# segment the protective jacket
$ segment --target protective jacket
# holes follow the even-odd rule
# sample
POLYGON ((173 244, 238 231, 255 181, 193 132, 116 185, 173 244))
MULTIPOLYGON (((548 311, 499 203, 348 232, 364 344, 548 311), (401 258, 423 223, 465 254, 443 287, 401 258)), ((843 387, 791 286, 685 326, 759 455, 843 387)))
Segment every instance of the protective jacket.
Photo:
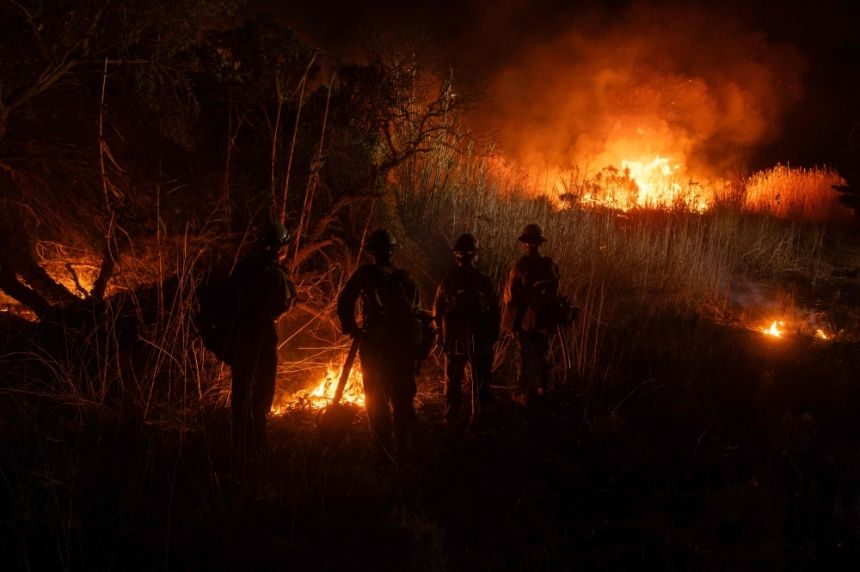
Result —
POLYGON ((537 254, 522 256, 511 270, 504 289, 502 327, 506 330, 516 333, 523 332, 542 332, 547 333, 553 331, 559 318, 555 315, 558 298, 559 278, 559 269, 552 259, 537 254))
POLYGON ((337 302, 337 311, 344 333, 353 334, 359 330, 355 315, 356 302, 360 299, 362 323, 365 338, 378 338, 390 343, 392 350, 401 350, 405 353, 414 352, 420 344, 422 337, 422 325, 418 315, 420 304, 420 295, 418 287, 406 271, 389 264, 366 264, 359 267, 348 280, 337 302))
POLYGON ((420 297, 418 287, 405 270, 399 269, 390 264, 367 264, 359 267, 348 280, 337 302, 337 312, 344 334, 360 335, 359 349, 368 417, 372 431, 384 445, 393 437, 397 446, 404 446, 408 425, 414 417, 413 399, 416 393, 415 376, 418 349, 422 339, 422 324, 419 318, 420 297), (361 300, 362 328, 356 323, 356 303, 361 300))
POLYGON ((434 303, 434 314, 440 335, 440 343, 446 353, 466 354, 470 351, 477 352, 489 351, 498 338, 499 332, 500 311, 497 291, 490 278, 475 267, 469 264, 464 264, 451 270, 442 281, 437 290, 434 303))
POLYGON ((235 337, 232 341, 231 371, 232 377, 231 407, 232 411, 234 444, 242 455, 258 454, 266 448, 267 415, 273 403, 277 364, 277 336, 275 320, 296 302, 295 289, 286 270, 271 252, 261 252, 250 255, 239 262, 231 277, 238 295, 236 324, 234 328, 235 337))

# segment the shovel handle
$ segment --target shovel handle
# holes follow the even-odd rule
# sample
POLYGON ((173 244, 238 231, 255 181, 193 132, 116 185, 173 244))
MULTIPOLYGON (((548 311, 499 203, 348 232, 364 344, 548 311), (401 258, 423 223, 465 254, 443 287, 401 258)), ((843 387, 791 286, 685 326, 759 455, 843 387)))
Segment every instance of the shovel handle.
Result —
POLYGON ((334 396, 333 395, 332 405, 337 405, 340 401, 343 395, 347 381, 351 372, 358 351, 359 343, 359 338, 356 336, 353 340, 343 367, 334 396))

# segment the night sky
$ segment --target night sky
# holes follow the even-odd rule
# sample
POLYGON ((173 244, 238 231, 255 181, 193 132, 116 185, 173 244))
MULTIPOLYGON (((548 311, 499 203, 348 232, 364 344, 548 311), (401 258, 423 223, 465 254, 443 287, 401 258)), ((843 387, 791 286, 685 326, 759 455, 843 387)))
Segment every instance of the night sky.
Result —
MULTIPOLYGON (((741 135, 721 129, 701 135, 701 121, 683 123, 684 133, 703 140, 693 142, 693 154, 725 160, 735 157, 732 148, 740 148, 746 168, 761 168, 780 162, 801 166, 838 164, 845 159, 847 136, 853 124, 860 124, 860 18, 851 3, 832 0, 798 3, 774 1, 754 2, 705 2, 692 7, 676 2, 566 2, 559 0, 393 1, 350 2, 331 0, 297 0, 287 3, 267 1, 250 2, 242 14, 247 17, 266 10, 297 30, 304 40, 323 49, 330 62, 359 59, 370 36, 381 35, 390 41, 420 44, 432 65, 452 66, 464 83, 483 86, 485 99, 471 119, 475 126, 494 132, 506 124, 513 133, 541 131, 533 112, 519 114, 525 102, 539 110, 558 105, 560 100, 542 97, 593 72, 583 66, 625 42, 660 43, 660 47, 644 54, 649 85, 663 85, 663 79, 654 82, 654 68, 671 76, 702 77, 710 89, 728 77, 745 87, 750 81, 740 72, 747 55, 773 72, 767 85, 741 107, 759 107, 751 113, 762 126, 759 133, 741 135), (533 55, 569 50, 564 60, 547 67, 540 78, 528 77, 533 55), (570 37, 595 39, 590 49, 571 48, 570 37), (515 77, 514 94, 498 78, 515 77), (709 54, 692 62, 685 53, 709 54)), ((532 147, 567 149, 579 135, 596 127, 578 123, 561 141, 541 141, 532 147)), ((534 151, 513 149, 520 143, 506 139, 502 128, 501 145, 520 154, 534 151)), ((570 110, 571 117, 582 117, 594 103, 570 110)), ((622 54, 609 65, 617 67, 622 54)), ((696 113, 688 107, 680 113, 696 113)))

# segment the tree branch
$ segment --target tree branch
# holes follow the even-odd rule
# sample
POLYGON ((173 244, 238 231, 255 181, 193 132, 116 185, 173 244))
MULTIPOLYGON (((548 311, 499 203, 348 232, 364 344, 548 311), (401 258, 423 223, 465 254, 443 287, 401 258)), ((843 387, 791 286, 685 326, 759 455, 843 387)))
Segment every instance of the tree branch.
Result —
POLYGON ((0 287, 6 294, 32 309, 40 318, 50 306, 49 302, 32 289, 23 284, 19 281, 15 272, 7 263, 0 262, 0 287))
POLYGON ((0 139, 4 135, 9 117, 14 110, 33 98, 43 93, 51 88, 71 71, 89 51, 90 41, 99 24, 105 8, 101 8, 94 14, 86 31, 54 62, 49 63, 38 76, 32 82, 13 93, 7 98, 3 98, 0 93, 0 139))

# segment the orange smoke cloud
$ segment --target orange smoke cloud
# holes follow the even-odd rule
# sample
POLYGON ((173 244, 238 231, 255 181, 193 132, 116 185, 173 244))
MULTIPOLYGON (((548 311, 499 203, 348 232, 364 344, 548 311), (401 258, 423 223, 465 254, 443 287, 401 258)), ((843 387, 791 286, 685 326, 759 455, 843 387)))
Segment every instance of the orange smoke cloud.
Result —
POLYGON ((770 42, 764 33, 752 30, 730 15, 714 13, 714 9, 637 3, 615 17, 586 15, 562 32, 533 42, 489 81, 490 102, 479 111, 481 123, 493 125, 505 155, 529 167, 566 169, 577 165, 593 171, 611 165, 621 168, 622 160, 649 162, 659 155, 680 166, 677 175, 707 177, 726 168, 742 167, 745 157, 756 147, 778 136, 782 116, 802 96, 801 79, 807 66, 802 55, 790 45, 770 42))

